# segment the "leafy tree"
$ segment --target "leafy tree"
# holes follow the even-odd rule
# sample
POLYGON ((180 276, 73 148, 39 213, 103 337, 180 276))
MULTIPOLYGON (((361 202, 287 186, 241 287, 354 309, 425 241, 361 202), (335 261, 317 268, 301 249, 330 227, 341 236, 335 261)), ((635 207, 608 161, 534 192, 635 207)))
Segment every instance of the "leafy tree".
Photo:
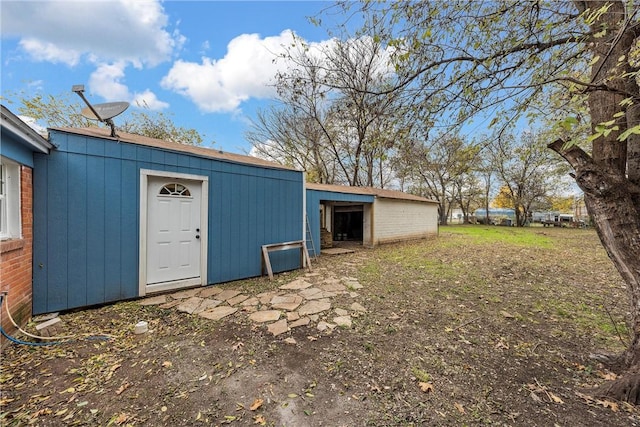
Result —
POLYGON ((512 134, 503 134, 492 151, 493 164, 503 184, 501 188, 502 201, 507 207, 515 208, 516 226, 524 226, 536 207, 542 204, 561 185, 560 177, 565 171, 560 165, 559 160, 542 142, 541 136, 535 132, 525 131, 516 139, 512 134))
MULTIPOLYGON (((11 102, 19 103, 17 110, 20 115, 29 117, 42 124, 46 127, 82 127, 101 126, 97 121, 85 118, 80 112, 86 106, 72 98, 70 94, 50 95, 39 94, 31 95, 24 93, 12 94, 4 97, 11 102)), ((121 131, 183 144, 200 145, 203 141, 203 136, 195 130, 177 126, 168 115, 160 112, 151 112, 146 110, 132 112, 122 117, 126 118, 123 124, 118 127, 121 131)))
POLYGON ((423 143, 415 142, 405 145, 400 149, 398 163, 401 175, 411 180, 411 191, 439 202, 439 220, 441 225, 446 225, 453 202, 460 199, 459 194, 463 186, 464 178, 470 172, 474 160, 478 152, 477 147, 468 145, 461 137, 447 135, 438 135, 433 140, 423 143))
MULTIPOLYGON (((367 2, 361 4, 343 3, 345 8, 359 7, 367 22, 362 31, 384 45, 392 47, 400 81, 393 90, 413 91, 416 101, 415 107, 444 125, 460 125, 472 117, 494 116, 492 124, 505 126, 527 112, 556 117, 563 129, 549 146, 563 157, 573 169, 576 182, 581 189, 602 243, 629 289, 633 337, 628 348, 616 362, 625 367, 640 366, 640 195, 640 91, 637 78, 640 63, 637 38, 640 34, 639 7, 634 1, 535 1, 521 0, 499 1, 411 2, 398 0, 388 3, 367 2), (590 121, 590 137, 583 139, 572 131, 582 120, 590 121), (548 102, 550 96, 558 102, 548 102)), ((640 373, 617 380, 606 392, 619 399, 640 403, 640 373)))
POLYGON ((192 145, 201 145, 203 141, 203 137, 197 130, 176 126, 169 116, 161 112, 136 111, 131 113, 130 118, 121 125, 120 129, 125 132, 142 135, 170 142, 192 145))
POLYGON ((336 39, 326 45, 318 46, 296 45, 282 58, 291 64, 289 70, 278 74, 276 84, 280 106, 262 112, 254 122, 247 136, 257 151, 277 159, 296 162, 321 182, 384 187, 390 178, 391 171, 389 154, 406 133, 406 123, 402 121, 402 105, 396 93, 374 94, 391 86, 391 74, 385 52, 370 38, 364 37, 344 41, 336 39))
POLYGON ((551 210, 565 213, 573 211, 576 204, 576 198, 572 197, 567 197, 557 196, 549 198, 550 208, 551 210))
POLYGON ((510 190, 508 186, 504 185, 499 188, 498 193, 491 203, 491 206, 497 208, 514 208, 514 201, 510 190))

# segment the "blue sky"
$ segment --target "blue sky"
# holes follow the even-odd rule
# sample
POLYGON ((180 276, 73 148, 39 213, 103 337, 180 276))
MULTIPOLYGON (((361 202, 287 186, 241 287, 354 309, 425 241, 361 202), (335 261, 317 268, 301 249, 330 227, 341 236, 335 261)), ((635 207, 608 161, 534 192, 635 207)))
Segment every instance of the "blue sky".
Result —
MULTIPOLYGON (((267 1, 121 1, 4 1, 0 2, 1 26, 1 93, 18 92, 52 94, 70 93, 72 85, 84 83, 87 96, 92 103, 127 101, 132 103, 130 110, 143 100, 151 109, 168 114, 177 125, 198 130, 219 149, 235 152, 248 152, 251 148, 243 137, 248 122, 255 114, 256 108, 263 108, 273 102, 274 90, 268 85, 281 63, 273 63, 273 55, 292 42, 292 32, 308 42, 319 43, 328 40, 327 29, 311 25, 306 19, 331 6, 330 2, 306 1, 277 2, 267 1)), ((333 24, 324 15, 323 23, 333 24)), ((14 112, 17 106, 6 104, 14 112)))

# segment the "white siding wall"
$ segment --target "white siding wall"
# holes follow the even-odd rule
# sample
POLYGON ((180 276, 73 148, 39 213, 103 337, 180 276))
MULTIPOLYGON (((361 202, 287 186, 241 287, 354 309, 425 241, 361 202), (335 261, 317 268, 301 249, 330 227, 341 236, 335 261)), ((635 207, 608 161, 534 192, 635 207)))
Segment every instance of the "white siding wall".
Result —
POLYGON ((428 203, 413 201, 396 199, 376 198, 373 209, 374 215, 374 244, 418 238, 424 238, 432 235, 436 235, 438 231, 437 218, 437 205, 433 203, 428 203))

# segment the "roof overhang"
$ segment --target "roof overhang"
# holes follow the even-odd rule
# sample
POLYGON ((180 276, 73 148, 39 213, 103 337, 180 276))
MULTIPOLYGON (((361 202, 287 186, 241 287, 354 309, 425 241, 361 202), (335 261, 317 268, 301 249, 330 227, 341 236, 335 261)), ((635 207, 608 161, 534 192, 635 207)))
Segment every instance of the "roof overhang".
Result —
POLYGON ((32 150, 47 154, 54 147, 48 141, 3 105, 0 105, 1 109, 1 123, 2 131, 10 134, 23 144, 28 146, 32 150))

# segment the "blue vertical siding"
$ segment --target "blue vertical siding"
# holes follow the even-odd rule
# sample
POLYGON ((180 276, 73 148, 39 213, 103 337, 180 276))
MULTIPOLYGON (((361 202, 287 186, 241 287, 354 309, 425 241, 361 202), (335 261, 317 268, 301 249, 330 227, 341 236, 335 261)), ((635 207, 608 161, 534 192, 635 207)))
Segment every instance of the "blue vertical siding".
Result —
MULTIPOLYGON (((322 201, 339 202, 374 203, 374 196, 363 194, 356 194, 307 189, 306 192, 306 213, 313 240, 314 247, 319 256, 320 250, 320 205, 322 201)), ((306 243, 311 256, 314 256, 310 242, 306 243)))
MULTIPOLYGON (((261 245, 302 239, 302 210, 303 176, 301 172, 239 164, 127 143, 88 137, 51 130, 51 142, 58 148, 47 155, 34 154, 34 314, 81 307, 132 298, 138 296, 140 168, 205 176, 209 178, 209 198, 208 237, 208 283, 213 284, 261 275, 261 245)), ((299 267, 297 251, 273 253, 272 264, 275 272, 299 267)))

